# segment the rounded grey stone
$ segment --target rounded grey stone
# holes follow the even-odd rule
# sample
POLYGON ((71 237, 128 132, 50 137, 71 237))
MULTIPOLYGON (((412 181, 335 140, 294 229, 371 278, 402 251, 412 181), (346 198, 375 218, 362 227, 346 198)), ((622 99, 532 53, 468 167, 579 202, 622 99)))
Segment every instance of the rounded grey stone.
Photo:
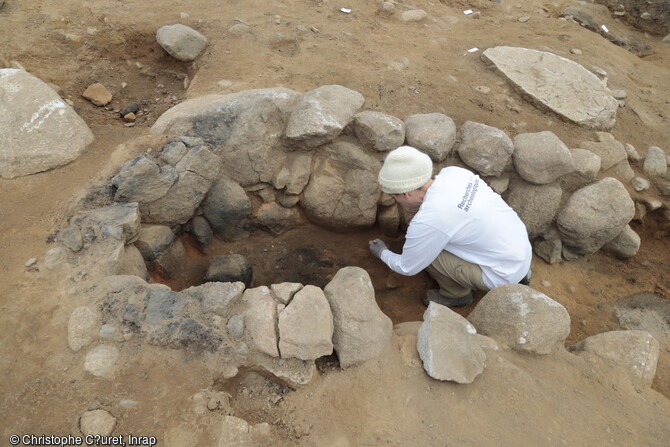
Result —
POLYGON ((101 409, 86 411, 80 416, 80 430, 85 435, 92 435, 109 436, 112 432, 116 423, 116 419, 108 412, 101 409))

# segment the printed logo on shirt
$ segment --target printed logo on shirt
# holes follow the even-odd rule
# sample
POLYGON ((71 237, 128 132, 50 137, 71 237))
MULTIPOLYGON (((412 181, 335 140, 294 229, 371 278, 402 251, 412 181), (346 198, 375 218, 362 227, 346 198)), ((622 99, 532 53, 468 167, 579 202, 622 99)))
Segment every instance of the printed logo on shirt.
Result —
POLYGON ((457 206, 460 209, 464 210, 466 213, 469 209, 473 202, 476 194, 478 190, 478 179, 476 178, 469 182, 466 187, 464 196, 461 201, 457 206))

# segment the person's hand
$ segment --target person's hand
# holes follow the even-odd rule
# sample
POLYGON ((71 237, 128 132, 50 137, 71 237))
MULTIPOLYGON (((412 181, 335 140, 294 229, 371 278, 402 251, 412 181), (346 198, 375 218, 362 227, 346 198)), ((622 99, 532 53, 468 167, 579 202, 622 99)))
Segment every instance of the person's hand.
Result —
POLYGON ((369 241, 369 246, 371 253, 376 257, 381 259, 381 255, 384 250, 388 249, 384 242, 379 239, 376 239, 369 241))

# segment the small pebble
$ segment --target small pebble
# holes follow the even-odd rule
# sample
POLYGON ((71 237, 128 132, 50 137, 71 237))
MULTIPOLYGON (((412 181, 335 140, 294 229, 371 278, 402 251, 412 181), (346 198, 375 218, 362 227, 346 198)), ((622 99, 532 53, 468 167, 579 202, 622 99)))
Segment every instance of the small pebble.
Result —
POLYGON ((131 102, 127 104, 121 109, 120 114, 123 116, 128 115, 126 114, 132 113, 137 114, 139 111, 139 105, 136 103, 131 102))
POLYGON ((393 3, 388 1, 384 1, 382 5, 382 11, 387 14, 393 14, 395 11, 395 7, 393 3))
POLYGON ((574 48, 570 50, 570 53, 577 55, 581 55, 583 54, 582 50, 575 48, 574 48))
POLYGON ((528 16, 523 16, 518 19, 519 22, 524 23, 528 22, 530 19, 530 17, 528 16))
POLYGON ((30 267, 37 263, 37 259, 35 258, 31 258, 29 259, 28 259, 24 265, 26 266, 24 267, 30 267))
POLYGON ((548 281, 544 280, 542 281, 541 282, 542 286, 547 287, 551 287, 551 283, 548 281))
POLYGON ((644 191, 650 188, 650 183, 647 179, 640 177, 636 177, 631 180, 631 184, 635 190, 639 192, 644 191))
POLYGON ((100 328, 99 335, 100 337, 105 338, 109 338, 113 337, 116 332, 116 328, 113 326, 106 324, 105 324, 100 328))
POLYGON ((611 90, 612 96, 616 99, 624 99, 628 96, 627 95, 626 91, 622 90, 611 90))

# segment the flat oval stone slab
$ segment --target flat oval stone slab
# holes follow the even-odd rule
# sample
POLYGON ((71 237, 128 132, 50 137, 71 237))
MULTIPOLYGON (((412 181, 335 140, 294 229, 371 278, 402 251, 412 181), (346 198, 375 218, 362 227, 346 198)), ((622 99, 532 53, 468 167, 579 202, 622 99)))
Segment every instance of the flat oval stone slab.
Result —
POLYGON ((537 105, 553 112, 577 124, 590 128, 608 130, 615 125, 618 102, 596 76, 578 63, 551 53, 523 48, 502 46, 487 49, 482 55, 484 62, 494 65, 497 70, 513 84, 515 88, 537 105))

